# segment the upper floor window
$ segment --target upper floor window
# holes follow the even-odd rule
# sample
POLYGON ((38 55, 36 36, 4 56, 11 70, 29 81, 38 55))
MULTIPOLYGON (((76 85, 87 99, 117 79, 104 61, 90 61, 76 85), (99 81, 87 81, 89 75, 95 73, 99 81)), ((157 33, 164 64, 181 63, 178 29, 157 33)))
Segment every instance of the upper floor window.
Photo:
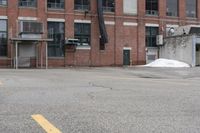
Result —
POLYGON ((37 0, 19 0, 19 6, 22 7, 36 7, 37 5, 37 0))
POLYGON ((8 35, 7 28, 7 20, 0 20, 0 56, 6 56, 7 54, 7 39, 8 41, 7 33, 8 35))
POLYGON ((79 41, 78 45, 81 46, 86 46, 90 45, 91 30, 91 25, 87 23, 75 23, 74 26, 74 31, 75 29, 74 34, 75 32, 74 36, 76 40, 77 38, 79 41))
POLYGON ((149 15, 156 15, 157 17, 158 13, 158 0, 146 0, 146 14, 149 15))
POLYGON ((138 4, 138 0, 123 0, 123 12, 126 14, 131 14, 136 15, 137 13, 138 8, 137 10, 138 7, 137 6, 138 4))
POLYGON ((103 11, 106 12, 115 12, 115 0, 103 0, 103 11))
POLYGON ((196 18, 197 16, 197 0, 186 0, 186 16, 189 17, 196 18))
POLYGON ((0 0, 0 5, 4 5, 3 6, 7 5, 7 0, 0 0))
POLYGON ((169 16, 176 16, 174 17, 178 16, 178 0, 167 0, 167 10, 166 15, 169 16))
POLYGON ((65 3, 64 0, 48 0, 47 5, 48 8, 53 9, 64 9, 65 5, 64 7, 65 3))
POLYGON ((90 0, 75 0, 74 3, 75 1, 74 5, 74 9, 77 10, 89 10, 90 8, 90 0))

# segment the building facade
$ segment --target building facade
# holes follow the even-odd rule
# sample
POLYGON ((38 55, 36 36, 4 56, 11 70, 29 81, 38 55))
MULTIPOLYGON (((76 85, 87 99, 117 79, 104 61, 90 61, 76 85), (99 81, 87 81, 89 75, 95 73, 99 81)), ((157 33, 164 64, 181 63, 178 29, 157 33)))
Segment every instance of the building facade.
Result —
POLYGON ((156 34, 167 36, 169 28, 191 24, 194 25, 200 25, 200 0, 101 0, 105 26, 108 37, 108 42, 104 46, 100 42, 100 35, 97 5, 97 0, 0 0, 0 67, 14 67, 17 55, 19 58, 19 65, 28 64, 23 66, 35 67, 47 65, 51 67, 78 66, 112 66, 133 65, 144 64, 150 62, 158 57, 158 49, 156 43, 156 34), (69 39, 78 39, 76 48, 72 50, 65 48, 65 42, 69 39), (39 41, 29 38, 33 37, 43 39, 52 39, 52 41, 39 41), (19 46, 14 45, 17 37, 17 39, 24 38, 26 39, 18 40, 19 46), (46 59, 49 61, 42 61, 46 59))

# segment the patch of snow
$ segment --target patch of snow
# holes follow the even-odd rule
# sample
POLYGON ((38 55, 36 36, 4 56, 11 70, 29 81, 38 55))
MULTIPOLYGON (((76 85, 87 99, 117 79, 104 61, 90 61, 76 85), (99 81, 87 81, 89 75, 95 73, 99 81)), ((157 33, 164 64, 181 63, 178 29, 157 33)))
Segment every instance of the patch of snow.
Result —
POLYGON ((146 65, 144 66, 149 67, 172 67, 176 68, 185 67, 190 67, 190 65, 183 62, 182 62, 175 60, 164 59, 160 58, 162 59, 158 59, 154 61, 153 62, 146 65))

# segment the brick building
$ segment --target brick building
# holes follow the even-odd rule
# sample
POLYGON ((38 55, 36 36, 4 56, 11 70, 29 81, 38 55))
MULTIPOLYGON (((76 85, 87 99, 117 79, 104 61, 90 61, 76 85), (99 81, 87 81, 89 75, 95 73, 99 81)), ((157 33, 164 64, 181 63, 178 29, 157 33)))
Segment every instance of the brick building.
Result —
POLYGON ((97 0, 0 0, 0 67, 14 67, 17 55, 19 62, 18 66, 39 67, 43 67, 48 64, 51 67, 61 67, 70 65, 81 66, 113 66, 144 64, 158 57, 158 49, 156 45, 156 35, 161 34, 166 36, 168 28, 190 24, 197 25, 200 23, 200 9, 196 8, 200 6, 200 0, 102 0, 102 6, 104 13, 104 22, 109 41, 104 45, 100 45, 100 37, 99 22, 97 8, 97 0), (76 49, 66 49, 65 44, 66 40, 73 38, 78 39, 76 49), (17 49, 15 44, 16 40, 18 44, 17 49), (53 39, 48 42, 48 38, 53 39), (48 59, 47 62, 43 60, 48 59))

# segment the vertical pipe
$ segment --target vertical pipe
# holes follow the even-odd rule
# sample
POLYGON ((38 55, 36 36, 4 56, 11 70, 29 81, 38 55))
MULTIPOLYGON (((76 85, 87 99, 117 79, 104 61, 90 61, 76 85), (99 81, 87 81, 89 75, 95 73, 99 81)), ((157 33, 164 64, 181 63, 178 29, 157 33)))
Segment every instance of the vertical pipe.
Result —
POLYGON ((40 66, 42 69, 43 65, 42 66, 43 63, 43 59, 42 50, 43 50, 42 46, 42 42, 41 41, 40 54, 40 64, 41 62, 40 66))

